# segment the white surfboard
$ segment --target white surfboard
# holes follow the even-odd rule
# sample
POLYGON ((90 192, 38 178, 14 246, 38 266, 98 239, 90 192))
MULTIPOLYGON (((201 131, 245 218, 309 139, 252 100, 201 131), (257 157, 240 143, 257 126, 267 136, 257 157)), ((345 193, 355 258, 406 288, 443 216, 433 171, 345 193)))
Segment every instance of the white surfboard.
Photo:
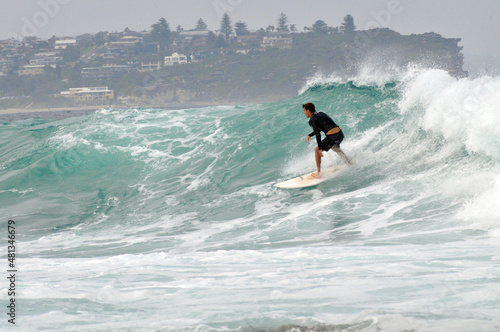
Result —
POLYGON ((336 167, 338 168, 333 168, 322 170, 320 178, 316 178, 311 175, 312 172, 289 180, 275 184, 275 187, 288 189, 301 188, 311 187, 333 178, 342 172, 346 167, 336 167))

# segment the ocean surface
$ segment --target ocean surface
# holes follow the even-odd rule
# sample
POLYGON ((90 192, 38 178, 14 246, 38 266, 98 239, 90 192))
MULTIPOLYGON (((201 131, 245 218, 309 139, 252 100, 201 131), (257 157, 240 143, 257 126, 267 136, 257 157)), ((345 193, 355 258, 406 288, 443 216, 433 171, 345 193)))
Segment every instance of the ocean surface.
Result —
MULTIPOLYGON (((16 328, 7 322, 8 273, 1 274, 0 297, 3 309, 0 329, 22 331, 283 331, 500 331, 500 77, 454 78, 441 70, 412 68, 382 76, 367 72, 349 79, 317 74, 291 99, 273 103, 186 109, 103 109, 79 117, 14 119, 0 121, 0 214, 4 243, 0 248, 2 270, 7 272, 7 220, 16 221, 16 328), (311 131, 300 105, 311 101, 340 125, 346 136, 341 146, 356 165, 314 188, 287 190, 275 188, 273 184, 315 170, 313 141, 308 146, 305 136, 311 131)), ((326 168, 343 164, 335 152, 327 152, 322 162, 326 168)))

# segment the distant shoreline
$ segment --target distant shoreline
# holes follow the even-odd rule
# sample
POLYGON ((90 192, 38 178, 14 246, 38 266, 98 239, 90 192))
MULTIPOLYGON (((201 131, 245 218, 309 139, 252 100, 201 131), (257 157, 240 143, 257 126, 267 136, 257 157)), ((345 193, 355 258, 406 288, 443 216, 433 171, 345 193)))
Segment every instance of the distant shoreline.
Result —
POLYGON ((22 108, 18 108, 0 109, 0 114, 9 114, 30 113, 52 112, 71 111, 94 111, 101 108, 80 107, 61 107, 57 108, 40 108, 32 109, 22 108))
POLYGON ((115 105, 85 106, 76 107, 34 108, 18 108, 0 109, 0 121, 10 122, 35 118, 54 119, 62 119, 70 117, 76 117, 86 115, 97 111, 101 109, 111 108, 114 109, 130 109, 134 108, 145 109, 159 109, 170 110, 191 109, 218 106, 232 106, 240 104, 257 103, 265 103, 277 101, 280 98, 270 98, 266 100, 252 101, 245 101, 237 102, 233 101, 221 102, 207 102, 183 104, 159 105, 115 105))
POLYGON ((87 108, 69 108, 52 108, 34 109, 6 109, 0 110, 0 121, 5 122, 10 122, 31 119, 36 118, 53 119, 62 119, 72 117, 76 117, 86 115, 94 112, 98 109, 94 108, 91 109, 87 108))
POLYGON ((148 109, 158 109, 173 110, 219 106, 232 106, 240 104, 255 104, 275 102, 283 100, 294 96, 278 95, 280 96, 266 97, 260 98, 253 100, 250 99, 238 101, 234 100, 223 100, 208 102, 192 102, 184 104, 146 105, 125 105, 123 104, 109 105, 62 107, 30 108, 16 108, 0 109, 0 116, 7 115, 24 114, 41 113, 39 114, 56 112, 89 113, 102 109, 110 108, 121 109, 129 109, 133 108, 148 109))

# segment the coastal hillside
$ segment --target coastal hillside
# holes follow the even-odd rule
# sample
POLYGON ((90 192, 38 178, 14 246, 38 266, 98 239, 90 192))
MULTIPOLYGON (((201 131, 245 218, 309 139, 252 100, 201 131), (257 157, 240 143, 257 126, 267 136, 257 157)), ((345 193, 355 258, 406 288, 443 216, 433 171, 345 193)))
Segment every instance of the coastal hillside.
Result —
POLYGON ((117 90, 118 95, 123 96, 128 103, 146 106, 156 105, 202 103, 210 104, 269 101, 292 97, 315 75, 334 75, 347 80, 358 75, 367 70, 372 71, 374 75, 399 72, 412 64, 426 68, 436 68, 445 70, 455 77, 462 77, 468 75, 463 69, 462 47, 458 46, 460 39, 449 39, 433 33, 405 36, 385 28, 367 31, 357 31, 347 34, 322 35, 306 34, 293 34, 293 47, 289 49, 269 49, 265 51, 251 51, 245 55, 233 52, 201 63, 165 68, 156 74, 133 74, 119 82, 111 80, 107 83, 117 90), (135 82, 149 82, 138 88, 135 82))
POLYGON ((293 97, 313 78, 318 76, 334 76, 346 81, 358 76, 397 75, 411 65, 445 70, 455 77, 467 76, 463 69, 463 57, 459 38, 445 38, 438 34, 402 35, 389 29, 339 32, 335 30, 295 33, 263 32, 226 38, 217 37, 209 31, 194 31, 180 32, 175 40, 166 46, 149 41, 147 35, 128 31, 113 35, 96 34, 67 41, 76 43, 56 52, 47 52, 53 42, 56 48, 58 40, 43 42, 34 40, 27 51, 29 63, 38 65, 18 65, 11 68, 7 75, 0 77, 0 108, 109 107, 177 107, 275 101, 293 97), (81 87, 101 87, 110 97, 85 99, 65 98, 60 92, 81 87), (175 63, 166 63, 174 58, 175 53, 182 61, 175 63))

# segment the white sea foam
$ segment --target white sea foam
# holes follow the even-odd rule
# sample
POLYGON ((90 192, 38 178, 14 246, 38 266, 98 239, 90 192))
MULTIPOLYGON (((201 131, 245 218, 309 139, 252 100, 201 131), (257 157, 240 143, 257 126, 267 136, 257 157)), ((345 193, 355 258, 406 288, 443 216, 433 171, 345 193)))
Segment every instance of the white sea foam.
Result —
POLYGON ((486 180, 489 180, 487 187, 464 206, 462 210, 458 214, 458 216, 469 221, 478 228, 487 230, 492 237, 500 237, 500 173, 498 173, 496 177, 491 176, 486 180))
POLYGON ((473 79, 455 79, 442 70, 428 70, 406 78, 404 95, 400 103, 400 108, 403 114, 420 108, 424 110, 421 126, 428 131, 441 134, 445 139, 465 145, 469 151, 483 153, 496 158, 500 158, 500 78, 484 77, 473 79))
POLYGON ((316 72, 314 76, 308 79, 305 84, 300 90, 299 88, 299 95, 302 94, 310 88, 316 86, 320 86, 338 83, 338 84, 345 83, 346 80, 342 78, 334 73, 327 75, 321 72, 316 72))

